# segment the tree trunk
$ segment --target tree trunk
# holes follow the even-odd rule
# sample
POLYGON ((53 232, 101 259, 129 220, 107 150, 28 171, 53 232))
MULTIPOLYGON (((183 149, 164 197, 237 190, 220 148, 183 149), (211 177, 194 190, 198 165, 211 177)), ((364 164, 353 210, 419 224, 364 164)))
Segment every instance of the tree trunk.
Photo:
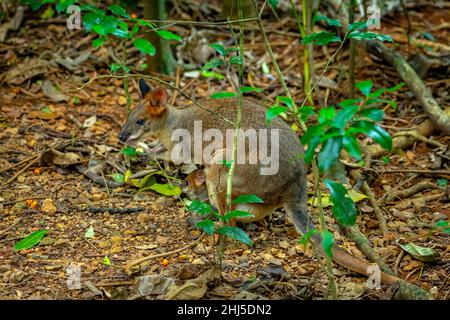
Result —
MULTIPOLYGON (((160 37, 154 32, 146 32, 146 39, 152 43, 156 47, 156 52, 154 56, 147 56, 148 72, 153 72, 167 74, 173 74, 176 67, 176 62, 174 58, 168 41, 160 37)), ((148 20, 163 20, 167 19, 165 0, 144 0, 144 18, 148 20)))

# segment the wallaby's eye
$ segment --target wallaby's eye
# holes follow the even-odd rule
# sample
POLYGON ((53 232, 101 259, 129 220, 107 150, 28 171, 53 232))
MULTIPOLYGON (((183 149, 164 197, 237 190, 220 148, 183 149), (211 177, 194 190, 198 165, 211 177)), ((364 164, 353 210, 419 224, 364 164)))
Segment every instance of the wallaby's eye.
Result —
POLYGON ((137 125, 142 126, 144 125, 145 121, 142 119, 138 119, 136 122, 137 125))

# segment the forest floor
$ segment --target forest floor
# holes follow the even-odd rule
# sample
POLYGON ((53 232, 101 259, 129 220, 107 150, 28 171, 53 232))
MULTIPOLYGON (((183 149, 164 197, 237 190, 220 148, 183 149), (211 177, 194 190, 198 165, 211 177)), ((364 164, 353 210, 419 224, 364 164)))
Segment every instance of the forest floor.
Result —
MULTIPOLYGON (((100 79, 74 94, 93 74, 109 74, 108 65, 112 62, 106 46, 93 51, 90 35, 67 30, 64 19, 41 20, 28 13, 20 31, 10 34, 6 42, 0 45, 0 55, 4 56, 0 69, 4 73, 22 63, 36 72, 40 59, 50 63, 18 85, 1 85, 0 93, 0 299, 131 299, 139 297, 136 283, 153 294, 145 298, 158 298, 158 288, 173 280, 178 284, 200 276, 214 260, 212 239, 202 235, 193 225, 194 215, 186 210, 179 198, 160 195, 153 191, 137 192, 137 188, 127 185, 106 188, 83 174, 93 159, 100 159, 100 178, 110 180, 114 170, 103 161, 108 157, 125 166, 117 135, 127 115, 122 79, 100 79), (38 246, 26 250, 14 251, 14 244, 39 228, 49 231, 38 246), (141 264, 139 269, 125 272, 124 268, 129 262, 151 254, 160 255, 141 264), (70 70, 55 60, 84 55, 86 59, 70 70), (72 289, 71 284, 74 266, 81 266, 81 289, 72 289), (139 208, 137 212, 99 212, 92 208, 103 209, 139 208), (46 79, 60 89, 50 88, 42 90, 46 79), (144 274, 165 276, 160 278, 138 278, 144 274), (163 254, 185 246, 180 252, 163 254)), ((384 237, 368 199, 358 202, 358 226, 371 242, 375 250, 400 277, 429 291, 438 299, 450 299, 450 245, 448 233, 436 232, 435 223, 450 219, 448 154, 449 137, 438 130, 425 141, 416 141, 408 150, 397 150, 381 159, 372 159, 371 170, 364 173, 377 200, 421 184, 423 188, 409 195, 393 197, 381 205, 389 231, 384 237), (396 242, 400 238, 426 248, 433 249, 439 256, 431 262, 419 261, 404 251, 396 242)), ((203 299, 257 298, 280 299, 320 299, 325 295, 327 278, 311 249, 298 243, 299 236, 283 211, 277 211, 262 224, 249 224, 244 227, 254 242, 252 249, 233 241, 227 248, 224 258, 224 281, 212 284, 203 299)), ((303 50, 296 33, 295 22, 290 18, 272 19, 266 21, 270 41, 294 97, 303 100, 300 75, 302 67, 297 54, 303 50)), ((393 135, 416 128, 427 116, 406 86, 389 97, 398 103, 396 110, 387 105, 382 126, 393 135)), ((247 32, 249 68, 247 82, 264 90, 269 101, 283 92, 273 72, 260 76, 262 63, 270 64, 260 33, 255 29, 247 32)), ((367 289, 366 278, 335 265, 333 271, 342 299, 389 299, 389 289, 373 290, 367 289)), ((401 82, 394 69, 381 63, 359 48, 356 70, 357 80, 372 79, 376 88, 393 86, 401 82)), ((181 71, 177 77, 161 76, 197 99, 228 88, 225 81, 186 78, 181 71)), ((345 50, 325 75, 337 86, 319 87, 330 105, 345 97, 346 82, 342 76, 348 62, 348 54, 345 50)), ((420 12, 410 11, 413 31, 431 30, 448 20, 448 11, 425 7, 420 12)), ((448 106, 450 101, 448 71, 443 75, 431 68, 424 80, 441 106, 448 106)), ((337 242, 352 254, 364 257, 354 243, 342 235, 332 217, 327 214, 327 222, 337 242)), ((406 19, 386 17, 381 32, 405 39, 406 19)), ((225 27, 217 30, 207 29, 202 35, 210 43, 229 39, 229 30, 225 27)), ((408 57, 423 49, 398 40, 398 51, 408 57)), ((322 69, 330 53, 318 47, 315 54, 318 70, 322 69)), ((431 31, 437 42, 448 43, 449 27, 431 31)), ((137 66, 146 61, 136 52, 130 52, 130 64, 137 66)), ((139 100, 136 78, 129 82, 134 104, 139 100)), ((146 163, 135 161, 130 168, 134 173, 145 168, 146 163)), ((191 29, 177 25, 174 30, 182 36, 187 36, 191 29)), ((177 168, 171 167, 171 174, 181 180, 185 175, 177 168)), ((178 94, 175 105, 187 104, 186 100, 178 94)))

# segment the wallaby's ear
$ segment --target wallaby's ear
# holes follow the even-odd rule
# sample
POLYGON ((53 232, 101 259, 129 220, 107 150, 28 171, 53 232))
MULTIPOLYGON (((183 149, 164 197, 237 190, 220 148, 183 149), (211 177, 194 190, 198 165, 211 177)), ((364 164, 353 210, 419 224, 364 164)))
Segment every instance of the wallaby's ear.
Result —
POLYGON ((145 95, 149 93, 151 89, 149 85, 147 84, 143 78, 142 77, 139 81, 139 88, 141 93, 141 97, 145 97, 145 95))
POLYGON ((160 87, 157 87, 151 91, 147 94, 146 94, 144 98, 149 102, 147 105, 147 111, 150 115, 151 116, 160 116, 164 113, 165 109, 165 106, 168 100, 168 96, 167 92, 164 88, 160 87))

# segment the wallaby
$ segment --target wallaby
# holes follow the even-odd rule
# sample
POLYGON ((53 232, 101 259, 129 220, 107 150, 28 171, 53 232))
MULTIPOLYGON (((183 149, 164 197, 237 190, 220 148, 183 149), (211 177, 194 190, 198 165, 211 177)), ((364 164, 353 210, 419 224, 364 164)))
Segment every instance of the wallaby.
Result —
MULTIPOLYGON (((251 212, 254 217, 236 220, 246 222, 260 220, 278 208, 284 207, 296 230, 302 235, 315 228, 308 214, 306 169, 303 158, 304 150, 299 138, 286 122, 279 117, 275 118, 268 126, 266 122, 266 109, 260 101, 245 98, 243 102, 242 111, 241 129, 247 132, 259 131, 278 138, 274 141, 266 137, 265 141, 269 150, 278 151, 278 171, 273 174, 261 174, 261 170, 268 167, 268 159, 257 159, 256 163, 237 163, 232 182, 232 200, 240 195, 253 194, 264 200, 264 203, 248 203, 235 205, 232 209, 251 212)), ((165 157, 175 155, 180 141, 173 141, 172 134, 182 129, 192 137, 195 133, 195 127, 200 122, 204 131, 226 134, 226 130, 233 130, 239 102, 236 98, 216 99, 207 99, 199 101, 201 106, 195 104, 182 109, 168 105, 168 95, 165 89, 158 87, 152 90, 141 78, 139 85, 144 100, 133 110, 118 136, 120 141, 130 143, 147 136, 152 136, 160 141, 167 149, 165 157)), ((205 180, 211 204, 222 214, 226 214, 226 188, 228 168, 223 158, 230 155, 232 146, 221 140, 222 148, 216 148, 209 159, 195 158, 194 154, 199 146, 188 140, 189 157, 196 163, 204 165, 205 180)), ((350 270, 366 275, 371 275, 368 262, 351 255, 334 244, 332 251, 334 261, 350 270)), ((250 143, 240 150, 247 160, 257 158, 250 143)), ((321 233, 315 233, 311 238, 313 245, 323 254, 321 233)), ((392 283, 399 279, 394 276, 381 272, 381 282, 392 283)), ((207 139, 202 139, 200 147, 206 150, 210 144, 207 139)))

